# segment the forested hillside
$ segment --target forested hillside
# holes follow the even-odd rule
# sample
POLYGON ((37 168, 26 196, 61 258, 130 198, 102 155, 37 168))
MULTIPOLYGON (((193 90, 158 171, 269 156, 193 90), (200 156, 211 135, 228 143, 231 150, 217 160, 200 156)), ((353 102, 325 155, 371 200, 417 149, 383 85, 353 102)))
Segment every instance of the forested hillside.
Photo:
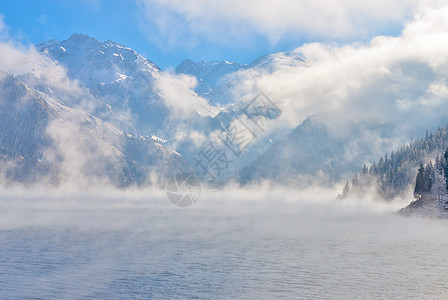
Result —
POLYGON ((404 145, 396 151, 381 157, 378 161, 371 164, 364 164, 361 172, 353 177, 351 183, 347 182, 341 197, 345 197, 359 193, 362 194, 372 187, 375 187, 379 196, 386 200, 390 200, 397 196, 402 196, 414 186, 417 170, 422 164, 426 164, 431 161, 436 161, 436 164, 443 163, 444 157, 438 158, 438 155, 446 150, 448 146, 448 125, 431 133, 427 132, 425 138, 412 141, 408 144, 404 145))

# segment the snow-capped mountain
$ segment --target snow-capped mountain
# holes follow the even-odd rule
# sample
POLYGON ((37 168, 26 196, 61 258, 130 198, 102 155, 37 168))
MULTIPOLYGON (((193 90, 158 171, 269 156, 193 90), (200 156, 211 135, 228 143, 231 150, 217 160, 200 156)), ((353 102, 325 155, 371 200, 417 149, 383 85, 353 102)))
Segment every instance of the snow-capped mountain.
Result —
MULTIPOLYGON (((70 38, 64 41, 53 40, 41 43, 36 46, 41 53, 64 67, 69 78, 80 82, 82 86, 87 87, 92 95, 103 100, 106 104, 99 113, 104 113, 108 110, 114 110, 121 122, 131 127, 136 125, 150 132, 155 131, 164 122, 168 112, 162 101, 153 91, 154 81, 161 76, 160 68, 153 63, 129 48, 120 45, 111 41, 101 42, 93 38, 80 34, 73 34, 70 38)), ((119 126, 114 120, 110 120, 114 125, 119 126)))
POLYGON ((18 160, 27 161, 25 169, 17 169, 13 178, 38 171, 53 176, 58 181, 64 178, 84 175, 107 178, 118 185, 145 184, 150 176, 166 177, 183 170, 197 173, 202 179, 210 179, 209 169, 201 170, 201 162, 197 159, 211 146, 222 161, 226 153, 225 171, 215 167, 221 175, 219 183, 234 178, 243 183, 265 179, 285 181, 301 178, 324 178, 337 181, 346 173, 352 171, 371 154, 368 138, 363 138, 364 133, 383 135, 388 130, 372 123, 368 129, 353 125, 345 136, 335 134, 317 118, 308 119, 295 129, 282 125, 266 131, 257 122, 270 125, 281 115, 281 110, 267 97, 259 102, 265 95, 246 84, 251 79, 278 71, 307 68, 309 64, 296 52, 264 55, 248 65, 216 61, 195 63, 187 59, 176 68, 176 74, 167 73, 131 49, 111 41, 102 42, 82 34, 74 34, 64 42, 54 40, 41 43, 36 47, 52 70, 58 69, 56 76, 61 81, 49 80, 41 66, 29 73, 3 76, 4 86, 0 100, 6 111, 16 111, 11 116, 4 113, 0 127, 3 160, 9 163, 18 160), (230 135, 242 129, 251 134, 243 138, 249 142, 241 145, 239 150, 228 144, 237 139, 230 135), (22 97, 33 99, 27 106, 11 109, 8 103, 22 103, 22 97), (82 164, 69 164, 80 160, 82 164), (264 111, 266 104, 271 107, 264 111))
MULTIPOLYGON (((165 72, 161 71, 159 67, 151 61, 140 55, 131 49, 111 41, 101 42, 91 37, 80 34, 73 34, 70 38, 64 41, 58 41, 54 40, 41 43, 36 46, 43 55, 63 66, 66 70, 69 78, 78 81, 89 90, 91 94, 105 104, 95 111, 99 116, 107 117, 107 121, 124 130, 138 132, 145 135, 156 133, 166 137, 169 133, 170 112, 164 100, 164 93, 158 89, 158 84, 168 76, 165 72), (110 110, 114 114, 107 114, 110 110)), ((196 96, 191 104, 200 117, 217 114, 216 110, 205 101, 196 96)))
MULTIPOLYGON (((75 34, 65 41, 49 41, 37 45, 38 50, 45 56, 66 68, 69 79, 77 80, 94 96, 96 101, 105 105, 96 105, 101 108, 94 111, 96 116, 120 129, 137 136, 141 135, 150 137, 154 134, 176 145, 175 149, 194 167, 197 154, 201 152, 204 142, 199 144, 191 139, 189 132, 196 132, 209 140, 218 133, 226 130, 235 119, 245 115, 244 108, 252 98, 243 98, 241 93, 236 93, 240 83, 251 77, 276 71, 284 67, 299 66, 306 67, 306 62, 302 57, 294 53, 280 53, 265 55, 246 65, 225 61, 203 61, 196 63, 185 59, 176 69, 176 73, 190 75, 196 77, 197 85, 194 90, 198 95, 195 109, 200 116, 185 123, 173 122, 170 118, 170 111, 163 99, 165 93, 158 88, 167 74, 151 61, 143 57, 131 49, 111 41, 101 42, 85 35, 75 34), (219 113, 205 101, 199 102, 203 98, 222 107, 219 113), (126 111, 130 112, 128 119, 123 117, 126 111)), ((282 131, 255 139, 238 157, 233 158, 225 176, 220 179, 224 182, 265 151, 286 132, 282 131)), ((175 80, 169 84, 176 84, 175 80)))
POLYGON ((91 37, 80 34, 73 34, 67 40, 63 41, 52 40, 41 43, 36 46, 39 51, 47 55, 60 63, 67 68, 67 72, 70 77, 77 79, 89 88, 94 88, 98 85, 123 81, 130 77, 136 80, 150 83, 155 79, 160 76, 160 68, 152 62, 137 53, 131 49, 109 40, 105 42, 101 42, 91 37))

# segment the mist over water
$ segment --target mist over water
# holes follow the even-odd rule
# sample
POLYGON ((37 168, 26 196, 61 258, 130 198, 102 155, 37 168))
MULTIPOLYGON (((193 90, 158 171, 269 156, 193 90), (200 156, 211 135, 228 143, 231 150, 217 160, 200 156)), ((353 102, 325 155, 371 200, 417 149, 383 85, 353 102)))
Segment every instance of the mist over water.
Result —
POLYGON ((50 299, 81 299, 92 298, 115 299, 179 298, 248 299, 294 298, 305 299, 443 299, 448 293, 448 261, 444 257, 448 242, 448 228, 446 221, 400 217, 394 214, 401 203, 387 204, 361 199, 351 202, 335 201, 333 191, 322 192, 300 191, 288 188, 271 190, 261 188, 257 190, 230 189, 216 193, 204 192, 198 202, 191 208, 178 208, 170 203, 163 191, 107 192, 103 191, 84 193, 35 193, 16 195, 3 193, 0 202, 0 291, 3 299, 33 298, 50 299))

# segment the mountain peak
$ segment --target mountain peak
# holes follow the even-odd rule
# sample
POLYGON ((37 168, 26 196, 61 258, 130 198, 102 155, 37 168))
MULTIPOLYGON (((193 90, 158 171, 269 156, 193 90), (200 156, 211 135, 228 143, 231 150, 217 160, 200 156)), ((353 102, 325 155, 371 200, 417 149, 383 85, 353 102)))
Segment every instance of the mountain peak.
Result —
POLYGON ((74 33, 67 40, 60 42, 63 44, 68 45, 77 45, 75 46, 89 49, 87 48, 92 48, 101 47, 105 43, 100 41, 93 37, 83 34, 74 33))
POLYGON ((137 53, 130 48, 122 45, 114 41, 110 40, 104 41, 100 41, 93 37, 84 34, 74 33, 67 39, 62 41, 56 40, 51 40, 42 42, 36 45, 37 49, 41 51, 46 48, 51 48, 57 46, 58 50, 62 46, 64 49, 68 47, 68 48, 85 49, 96 51, 101 51, 104 47, 111 48, 117 48, 125 50, 130 50, 133 54, 137 55, 137 53))
POLYGON ((83 84, 89 88, 102 83, 110 83, 130 77, 139 78, 144 81, 150 82, 160 68, 151 61, 143 57, 133 50, 116 42, 109 40, 103 42, 84 34, 74 33, 67 39, 63 41, 54 40, 41 43, 36 46, 38 50, 52 59, 56 60, 68 69, 68 75, 72 78, 80 80, 83 84))
POLYGON ((62 46, 75 45, 79 48, 79 47, 86 48, 91 48, 95 46, 101 46, 102 42, 101 42, 94 38, 83 34, 74 33, 67 39, 63 41, 58 40, 54 39, 52 40, 44 41, 36 45, 36 47, 39 51, 43 51, 46 49, 50 49, 56 47, 60 50, 62 46))
POLYGON ((75 41, 84 41, 82 40, 97 41, 98 43, 98 40, 94 38, 84 34, 74 33, 68 38, 68 40, 75 41))
POLYGON ((307 64, 306 60, 299 54, 294 52, 277 52, 279 53, 268 54, 261 56, 248 65, 249 68, 259 68, 267 70, 271 72, 280 65, 289 66, 306 66, 307 64))

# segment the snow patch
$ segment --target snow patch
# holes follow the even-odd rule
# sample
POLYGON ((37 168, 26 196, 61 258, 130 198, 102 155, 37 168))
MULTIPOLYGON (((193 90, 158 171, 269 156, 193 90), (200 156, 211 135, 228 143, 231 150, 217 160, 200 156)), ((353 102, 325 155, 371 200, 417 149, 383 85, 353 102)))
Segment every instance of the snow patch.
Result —
POLYGON ((129 76, 122 74, 118 73, 118 76, 121 78, 117 80, 124 80, 128 78, 129 76))
POLYGON ((151 134, 151 140, 162 143, 166 143, 167 142, 166 140, 159 137, 153 134, 152 136, 151 134))
POLYGON ((129 50, 133 51, 131 48, 127 47, 117 44, 115 44, 115 47, 122 49, 129 50))
POLYGON ((120 57, 122 61, 123 60, 124 60, 123 56, 121 54, 113 53, 113 56, 120 57))

